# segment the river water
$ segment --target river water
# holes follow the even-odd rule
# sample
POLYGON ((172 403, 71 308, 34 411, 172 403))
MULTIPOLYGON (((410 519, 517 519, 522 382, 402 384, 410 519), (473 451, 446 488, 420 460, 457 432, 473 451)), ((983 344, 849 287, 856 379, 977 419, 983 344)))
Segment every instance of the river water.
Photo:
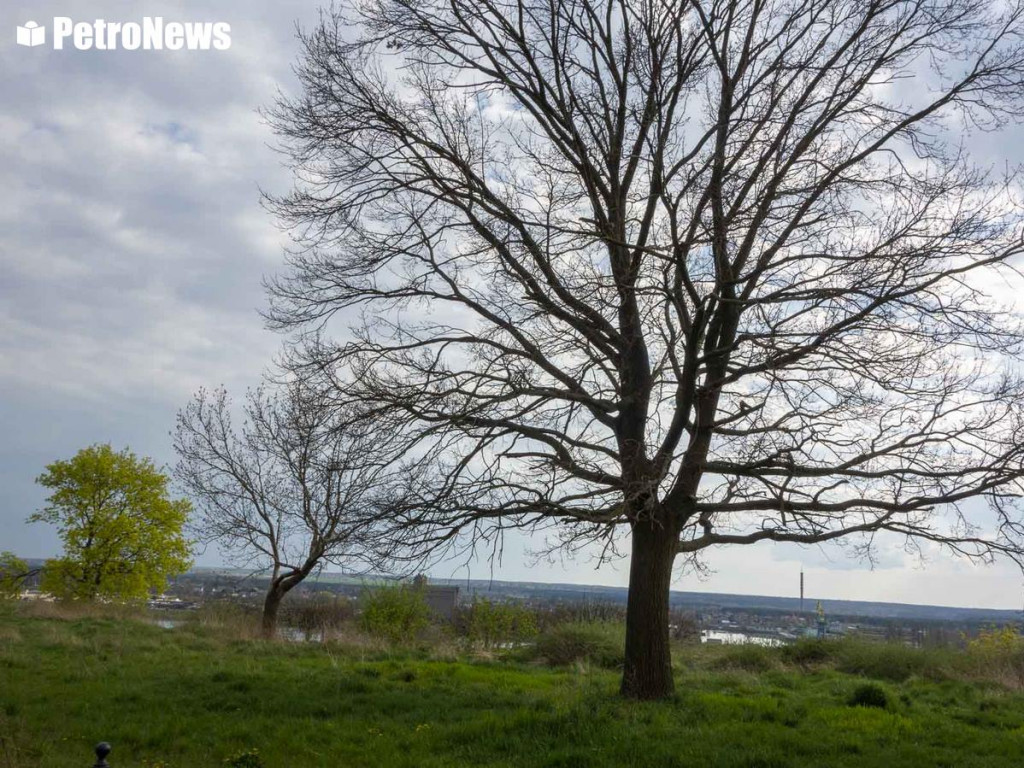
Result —
POLYGON ((737 644, 754 644, 769 647, 774 647, 782 645, 783 641, 778 638, 758 636, 739 632, 716 630, 701 630, 701 643, 717 643, 734 645, 737 644))

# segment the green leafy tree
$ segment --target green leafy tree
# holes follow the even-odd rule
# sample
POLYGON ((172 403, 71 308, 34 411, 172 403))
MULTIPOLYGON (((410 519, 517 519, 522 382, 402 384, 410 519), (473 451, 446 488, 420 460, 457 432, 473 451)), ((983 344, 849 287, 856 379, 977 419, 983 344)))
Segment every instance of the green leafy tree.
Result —
POLYGON ((4 551, 0 553, 0 600, 16 598, 20 591, 23 580, 30 572, 26 563, 11 552, 4 551))
POLYGON ((422 587, 418 585, 401 585, 393 587, 385 587, 369 591, 362 600, 363 607, 360 622, 362 629, 369 634, 395 644, 415 640, 430 623, 430 609, 425 600, 422 587))
POLYGON ((528 607, 511 603, 498 602, 482 598, 474 600, 466 613, 465 622, 465 633, 469 642, 488 650, 498 647, 504 643, 519 644, 536 636, 538 630, 534 614, 528 607))
POLYGON ((51 491, 46 507, 29 517, 29 522, 46 522, 57 526, 64 545, 64 556, 46 562, 41 588, 62 598, 91 599, 101 595, 129 599, 143 598, 151 589, 162 590, 168 577, 185 571, 190 566, 190 543, 182 532, 192 505, 186 500, 172 500, 168 494, 168 478, 147 458, 139 458, 127 449, 116 453, 108 444, 90 446, 80 451, 71 459, 50 464, 36 481, 51 491))

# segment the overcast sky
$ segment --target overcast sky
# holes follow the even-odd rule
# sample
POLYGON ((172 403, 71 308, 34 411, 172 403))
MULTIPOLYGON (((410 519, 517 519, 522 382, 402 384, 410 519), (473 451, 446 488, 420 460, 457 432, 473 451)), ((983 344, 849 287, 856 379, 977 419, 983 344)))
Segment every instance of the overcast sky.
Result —
MULTIPOLYGON (((173 462, 169 435, 175 413, 198 387, 224 385, 239 394, 271 364, 281 340, 264 329, 257 310, 264 305, 261 278, 281 268, 284 239, 259 204, 259 189, 282 190, 289 176, 270 147, 273 139, 255 111, 280 89, 293 89, 294 24, 315 20, 316 2, 101 2, 5 0, 0 9, 0 547, 27 557, 55 556, 60 548, 53 530, 23 522, 44 498, 34 481, 47 463, 98 441, 128 447, 165 465, 173 462), (53 16, 128 22, 150 15, 171 20, 229 22, 233 46, 227 51, 79 51, 15 46, 15 26, 31 20, 49 28, 53 16)), ((975 567, 934 552, 923 566, 894 545, 883 548, 874 570, 837 550, 768 545, 710 553, 711 574, 702 580, 680 573, 677 589, 795 596, 802 565, 811 597, 1007 607, 1021 606, 1022 578, 1013 566, 975 567)), ((435 575, 625 585, 627 564, 595 570, 589 561, 537 563, 523 554, 532 542, 510 541, 501 563, 438 568, 435 575)), ((221 563, 212 550, 198 558, 203 566, 221 563)), ((1007 143, 982 147, 997 158, 1007 143)))

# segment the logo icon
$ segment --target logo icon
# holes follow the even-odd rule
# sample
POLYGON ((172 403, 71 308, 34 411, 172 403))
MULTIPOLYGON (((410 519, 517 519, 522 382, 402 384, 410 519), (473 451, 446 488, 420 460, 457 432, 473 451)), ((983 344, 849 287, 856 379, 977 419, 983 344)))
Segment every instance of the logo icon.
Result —
POLYGON ((40 26, 35 21, 29 21, 23 26, 17 26, 17 44, 24 46, 33 47, 45 44, 45 28, 40 26))

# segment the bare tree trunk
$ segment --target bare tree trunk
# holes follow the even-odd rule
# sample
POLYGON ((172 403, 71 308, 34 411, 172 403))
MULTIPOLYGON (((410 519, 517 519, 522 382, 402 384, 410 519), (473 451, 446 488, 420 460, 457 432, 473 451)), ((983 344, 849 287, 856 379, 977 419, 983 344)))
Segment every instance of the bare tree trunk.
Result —
POLYGON ((270 639, 274 637, 276 633, 279 609, 282 600, 287 591, 280 583, 272 582, 265 597, 261 623, 261 630, 262 634, 265 638, 270 639))
POLYGON ((635 524, 632 532, 630 577, 627 602, 625 659, 621 689, 622 695, 631 698, 648 700, 662 698, 671 695, 674 689, 670 651, 669 612, 669 594, 675 551, 675 538, 659 526, 647 520, 635 524))

